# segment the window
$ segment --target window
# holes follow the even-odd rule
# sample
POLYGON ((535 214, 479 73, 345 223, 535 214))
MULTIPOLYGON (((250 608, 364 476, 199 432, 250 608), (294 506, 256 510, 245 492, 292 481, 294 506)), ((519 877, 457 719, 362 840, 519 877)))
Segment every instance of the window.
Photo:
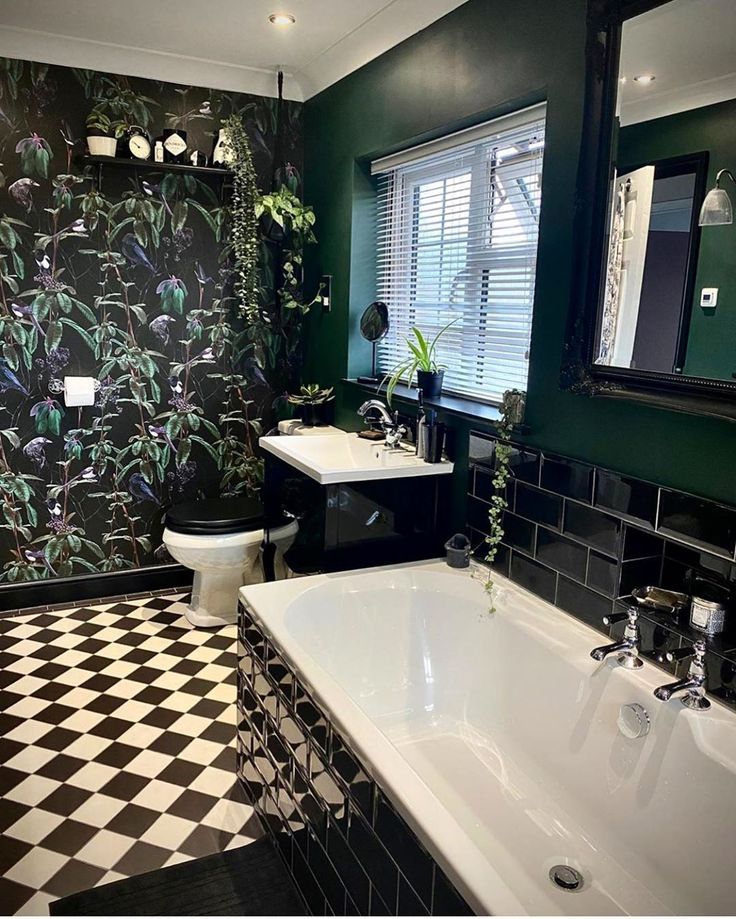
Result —
POLYGON ((445 367, 444 390, 484 402, 498 403, 507 388, 526 389, 535 281, 544 140, 545 106, 535 107, 374 162, 371 170, 378 180, 377 223, 377 296, 389 306, 391 328, 378 347, 378 368, 385 373, 407 355, 405 340, 415 325, 429 338, 449 323, 453 323, 439 344, 438 359, 445 367))

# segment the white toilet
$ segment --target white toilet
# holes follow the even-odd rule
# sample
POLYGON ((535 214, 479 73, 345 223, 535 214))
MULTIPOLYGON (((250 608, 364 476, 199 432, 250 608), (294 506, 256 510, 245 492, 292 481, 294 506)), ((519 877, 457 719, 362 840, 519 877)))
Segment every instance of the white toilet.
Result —
MULTIPOLYGON (((228 498, 197 501, 174 506, 167 512, 163 541, 171 556, 181 564, 195 572, 190 605, 185 616, 192 625, 202 627, 215 627, 237 622, 238 589, 244 584, 257 583, 264 580, 261 556, 265 522, 263 506, 254 498, 228 498)), ((292 546, 298 531, 298 522, 293 521, 269 530, 269 538, 276 548, 274 562, 276 578, 284 578, 288 573, 283 554, 292 546)))

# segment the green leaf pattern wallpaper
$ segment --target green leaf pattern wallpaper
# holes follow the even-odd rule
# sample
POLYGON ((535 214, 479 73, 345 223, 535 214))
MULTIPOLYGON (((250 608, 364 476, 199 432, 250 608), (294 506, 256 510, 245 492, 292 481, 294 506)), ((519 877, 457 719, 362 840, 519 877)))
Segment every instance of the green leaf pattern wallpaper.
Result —
POLYGON ((232 295, 226 197, 220 195, 222 177, 106 167, 98 188, 96 168, 79 166, 87 115, 96 105, 116 124, 142 126, 155 136, 168 126, 186 129, 189 147, 210 155, 222 120, 234 113, 245 121, 260 187, 266 192, 282 185, 299 194, 302 156, 301 104, 272 99, 0 58, 0 580, 16 582, 148 566, 170 561, 161 544, 164 511, 170 503, 202 496, 245 494, 258 491, 262 467, 256 449, 258 435, 274 423, 279 402, 298 375, 300 352, 293 335, 287 347, 270 331, 269 304, 278 299, 278 255, 267 236, 262 241, 261 285, 265 320, 256 328, 245 326, 232 295), (95 377, 99 385, 94 407, 67 408, 53 383, 67 375, 95 377))

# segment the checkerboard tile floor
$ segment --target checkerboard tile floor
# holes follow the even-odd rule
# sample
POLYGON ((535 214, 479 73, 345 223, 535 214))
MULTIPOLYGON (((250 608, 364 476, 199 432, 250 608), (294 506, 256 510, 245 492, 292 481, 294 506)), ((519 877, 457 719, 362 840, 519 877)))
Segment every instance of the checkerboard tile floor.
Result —
POLYGON ((195 630, 184 620, 183 594, 0 619, 0 914, 47 914, 49 901, 95 886, 249 843, 260 834, 259 823, 235 779, 235 626, 214 630, 195 630))

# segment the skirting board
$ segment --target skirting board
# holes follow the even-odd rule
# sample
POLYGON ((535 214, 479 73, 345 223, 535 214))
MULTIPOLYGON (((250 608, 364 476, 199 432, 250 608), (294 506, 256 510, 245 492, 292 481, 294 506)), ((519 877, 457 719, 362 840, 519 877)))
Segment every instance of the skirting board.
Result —
POLYGON ((136 594, 188 585, 192 583, 193 572, 178 563, 139 569, 19 583, 4 583, 0 585, 0 615, 7 612, 44 606, 53 606, 81 601, 136 594))

